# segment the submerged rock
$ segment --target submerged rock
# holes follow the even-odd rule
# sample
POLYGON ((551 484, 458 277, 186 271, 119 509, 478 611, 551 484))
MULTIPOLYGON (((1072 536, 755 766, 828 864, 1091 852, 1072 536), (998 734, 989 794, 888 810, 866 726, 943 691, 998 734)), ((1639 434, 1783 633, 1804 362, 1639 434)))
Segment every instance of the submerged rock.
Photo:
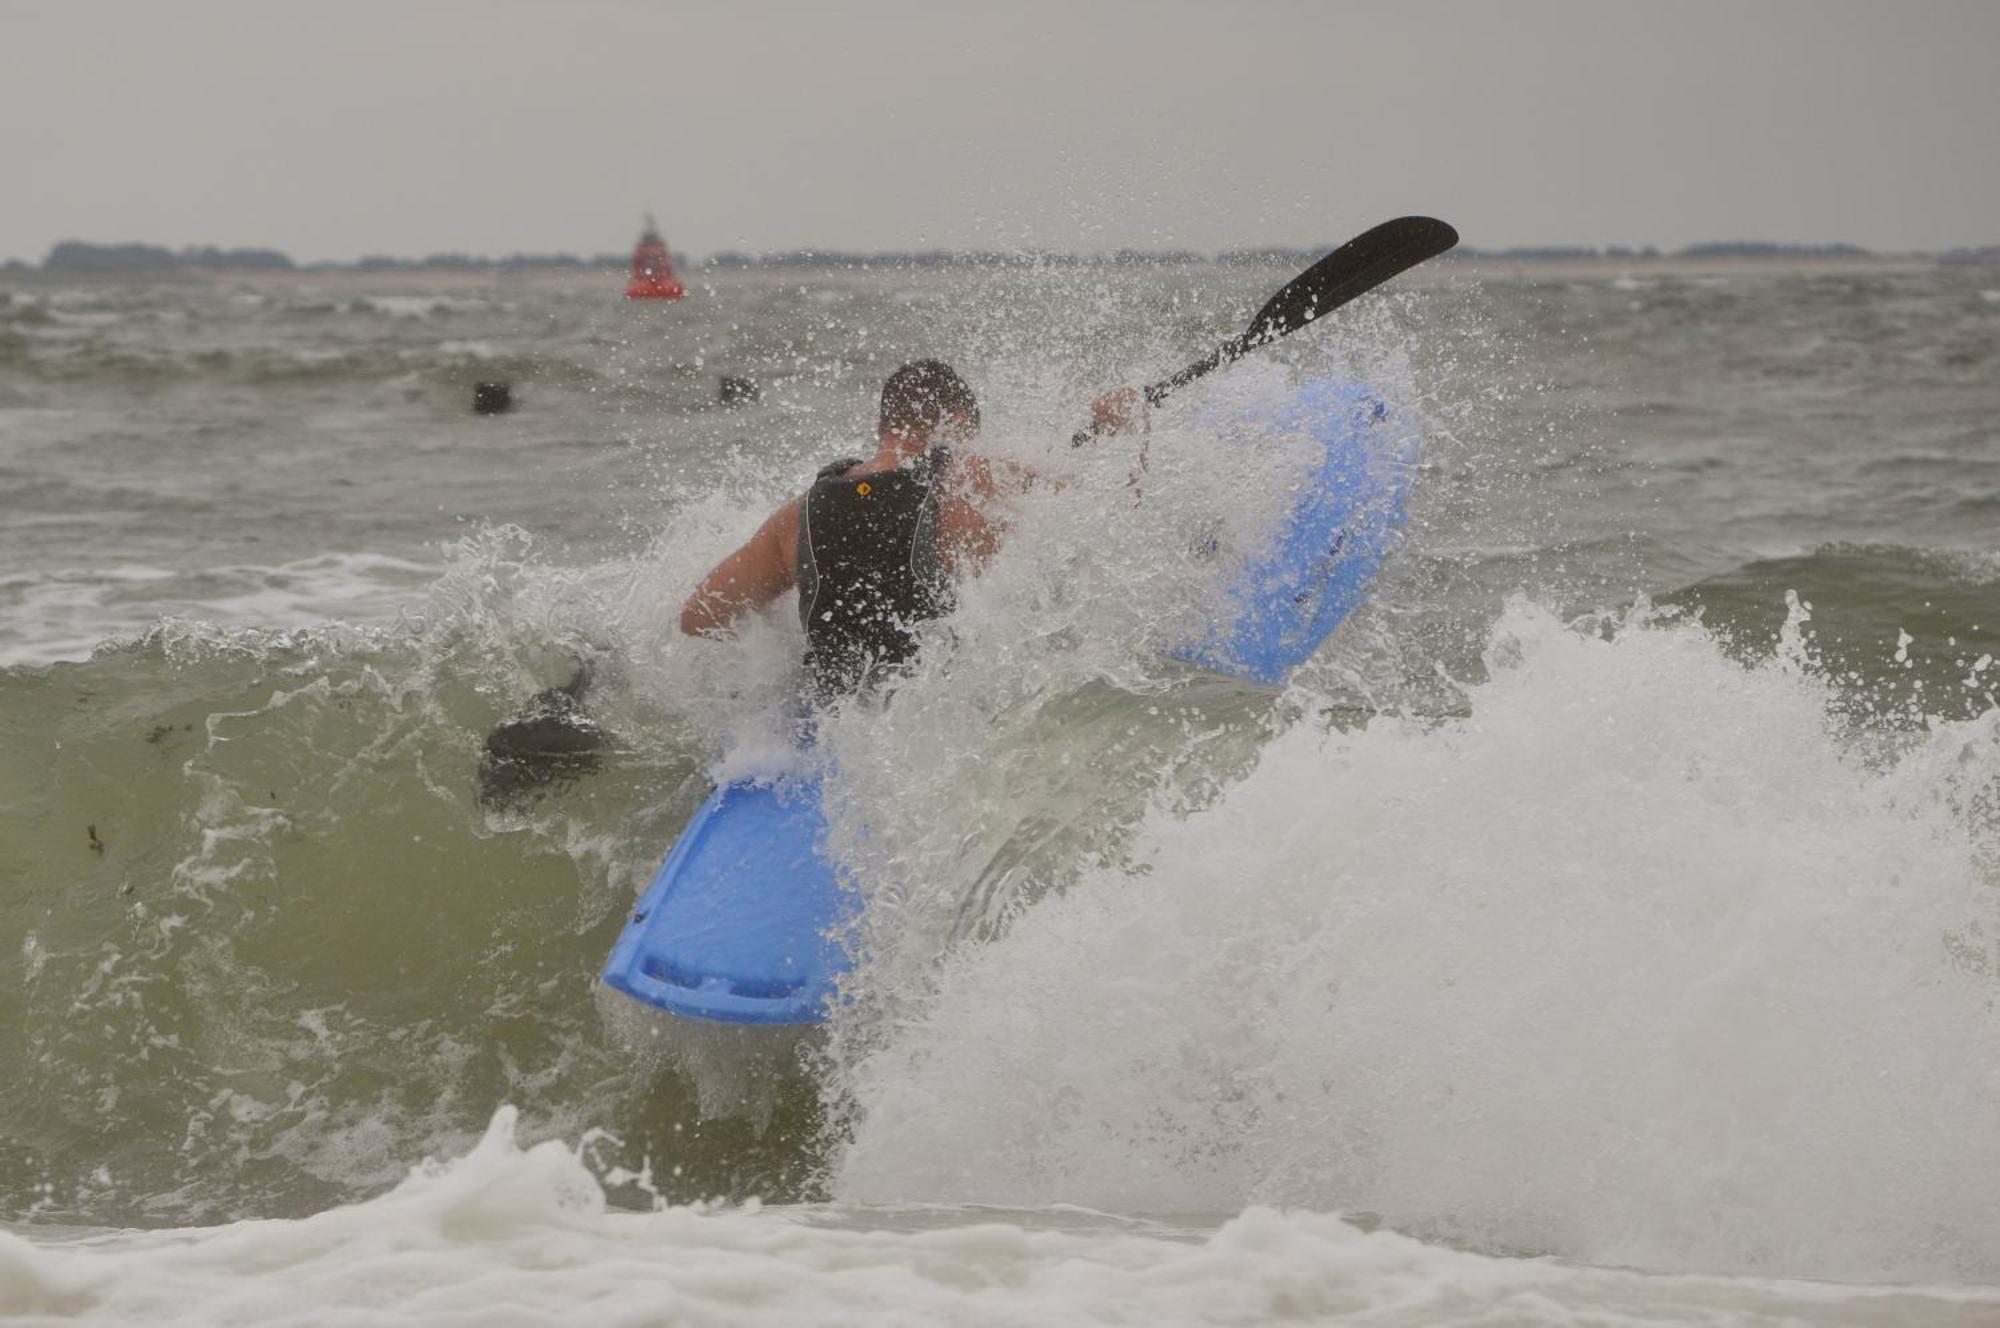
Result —
POLYGON ((511 385, 505 382, 480 382, 475 385, 473 397, 473 409, 476 414, 489 415, 504 413, 512 409, 511 385))

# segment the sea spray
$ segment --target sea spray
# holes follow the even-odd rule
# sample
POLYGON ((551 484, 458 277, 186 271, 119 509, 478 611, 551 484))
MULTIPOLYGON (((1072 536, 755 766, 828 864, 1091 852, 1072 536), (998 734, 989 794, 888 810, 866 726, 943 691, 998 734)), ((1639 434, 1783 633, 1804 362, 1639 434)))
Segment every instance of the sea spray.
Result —
MULTIPOLYGON (((1100 440, 1096 448, 1035 458, 1031 495, 1010 510, 1011 538, 979 576, 960 583, 956 611, 933 629, 911 674, 814 718, 815 748, 802 759, 824 774, 830 831, 827 846, 866 905, 847 940, 858 964, 842 995, 856 1016, 835 1022, 833 1061, 853 1059, 847 1039, 867 1039, 921 1002, 941 950, 997 934, 1015 912, 1089 863, 1121 861, 1124 840, 1151 799, 1196 806, 1241 772, 1283 708, 1268 689, 1207 673, 1174 655, 1203 637, 1239 568, 1259 555, 1325 446, 1273 414, 1296 397, 1294 370, 1265 363, 1234 377, 1201 410, 1156 420, 1147 435, 1100 440)), ((1385 426, 1365 441, 1383 461, 1402 457, 1409 433, 1385 426)))
POLYGON ((1100 867, 1020 915, 1004 937, 953 954, 928 1009, 851 1066, 838 1087, 857 1107, 834 1187, 847 1200, 1078 1204, 1129 1212, 1228 1212, 1263 1201, 1378 1215, 1399 1229, 1496 1248, 1663 1269, 1862 1278, 2000 1276, 2000 1082, 1991 1065, 2000 1016, 1995 968, 1992 791, 2000 772, 1995 713, 1935 728, 1887 766, 1861 757, 1828 717, 1829 688, 1789 659, 1743 668, 1698 624, 1649 618, 1569 624, 1516 598, 1489 635, 1485 679, 1465 685, 1469 715, 1436 723, 1383 715, 1350 732, 1300 724, 1267 748, 1250 775, 1197 814, 1155 813, 1136 836, 1133 868, 1100 867))

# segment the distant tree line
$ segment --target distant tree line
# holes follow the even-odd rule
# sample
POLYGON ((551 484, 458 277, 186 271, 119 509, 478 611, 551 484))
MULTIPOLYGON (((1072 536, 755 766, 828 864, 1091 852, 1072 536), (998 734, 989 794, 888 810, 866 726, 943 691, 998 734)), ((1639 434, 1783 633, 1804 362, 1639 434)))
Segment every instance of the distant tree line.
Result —
POLYGON ((73 272, 134 270, 213 269, 278 271, 352 269, 367 271, 505 269, 532 268, 625 269, 630 257, 616 254, 581 257, 569 254, 517 254, 498 259, 463 253, 438 253, 416 259, 370 254, 353 263, 324 262, 300 265, 280 251, 258 248, 223 249, 207 245, 176 250, 143 243, 103 244, 64 240, 53 247, 41 265, 44 270, 73 272))
MULTIPOLYGON (((45 271, 94 272, 129 270, 366 271, 487 270, 624 270, 631 260, 623 254, 519 253, 500 258, 462 253, 439 253, 417 258, 371 254, 351 263, 325 262, 298 264, 281 251, 263 248, 190 247, 179 250, 141 243, 103 244, 65 240, 53 247, 41 266, 45 271)), ((1335 247, 1329 244, 1317 247, 1261 247, 1224 250, 1212 256, 1186 250, 1121 249, 1106 255, 1080 255, 1041 251, 954 251, 944 250, 868 252, 808 249, 767 252, 723 251, 695 265, 683 254, 674 257, 681 268, 843 268, 852 269, 1061 266, 1108 262, 1119 265, 1170 266, 1215 262, 1229 266, 1307 265, 1335 247)), ((1534 246, 1492 249, 1461 245, 1445 257, 1478 261, 1648 260, 1662 258, 1856 258, 1872 256, 1871 251, 1849 244, 1792 244, 1758 241, 1703 242, 1666 254, 1656 247, 1534 246)), ((1953 263, 2000 262, 2000 246, 1951 250, 1940 258, 1953 263)), ((27 270, 31 265, 10 261, 8 270, 27 270)))
MULTIPOLYGON (((1316 247, 1273 246, 1224 250, 1212 255, 1185 250, 1144 251, 1123 248, 1104 255, 1082 255, 1037 251, 994 252, 990 251, 856 252, 805 250, 760 253, 722 252, 709 257, 703 265, 712 268, 790 267, 888 268, 900 267, 1074 265, 1107 262, 1122 265, 1191 265, 1211 262, 1236 266, 1307 265, 1337 247, 1332 242, 1316 247)), ((1848 244, 1811 245, 1764 242, 1713 242, 1694 245, 1668 254, 1654 246, 1540 246, 1488 248, 1461 245, 1448 253, 1447 258, 1536 262, 1599 259, 1624 260, 1731 257, 1871 257, 1871 251, 1848 244)))
POLYGON ((1472 259, 1518 261, 1564 261, 1600 258, 1627 259, 1654 259, 1662 256, 1661 251, 1652 245, 1639 248, 1616 246, 1601 249, 1593 246, 1530 246, 1503 248, 1482 248, 1460 245, 1447 256, 1472 259))
POLYGON ((137 243, 104 245, 75 241, 56 243, 42 265, 47 270, 86 270, 195 268, 267 270, 291 270, 296 266, 288 256, 276 250, 256 248, 220 249, 212 246, 190 247, 177 252, 159 246, 137 243))
POLYGON ((856 269, 893 268, 922 268, 967 266, 1026 266, 1077 261, 1069 256, 1041 251, 952 251, 948 250, 859 252, 855 251, 805 249, 770 252, 722 251, 707 258, 700 266, 713 269, 824 267, 856 269))
MULTIPOLYGON (((622 270, 629 265, 630 257, 613 254, 586 257, 568 254, 515 254, 500 258, 458 253, 439 253, 420 258, 408 258, 380 255, 365 256, 351 264, 321 263, 310 265, 314 269, 333 269, 349 267, 366 271, 528 269, 622 270)), ((685 259, 677 255, 676 262, 685 263, 685 259)))
POLYGON ((1684 257, 1863 257, 1870 256, 1870 251, 1848 244, 1802 245, 1765 242, 1712 242, 1690 246, 1679 253, 1684 257))

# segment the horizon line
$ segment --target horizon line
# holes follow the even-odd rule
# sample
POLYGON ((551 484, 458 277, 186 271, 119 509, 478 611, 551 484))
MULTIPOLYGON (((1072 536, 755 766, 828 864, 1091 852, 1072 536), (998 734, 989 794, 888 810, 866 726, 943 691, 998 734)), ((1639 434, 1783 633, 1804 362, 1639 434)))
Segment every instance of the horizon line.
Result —
MULTIPOLYGON (((483 270, 488 269, 624 269, 631 260, 621 253, 517 252, 500 257, 462 252, 435 252, 421 256, 366 254, 354 259, 297 261, 275 247, 192 245, 176 249, 141 241, 109 243, 66 239, 55 243, 39 264, 11 258, 0 264, 0 270, 69 273, 154 270, 329 271, 483 270)), ((1080 251, 1025 247, 1013 250, 932 248, 874 250, 810 246, 765 250, 720 249, 698 259, 676 252, 674 260, 690 270, 773 266, 931 266, 1039 263, 1227 264, 1311 260, 1338 247, 1331 243, 1318 246, 1246 245, 1206 252, 1183 248, 1080 251)), ((1441 257, 1460 260, 1553 261, 1783 257, 1800 258, 1932 258, 1944 261, 2000 261, 2000 244, 1933 250, 1877 251, 1846 243, 1810 243, 1741 239, 1700 242, 1669 251, 1656 246, 1549 244, 1490 247, 1462 244, 1441 257)))

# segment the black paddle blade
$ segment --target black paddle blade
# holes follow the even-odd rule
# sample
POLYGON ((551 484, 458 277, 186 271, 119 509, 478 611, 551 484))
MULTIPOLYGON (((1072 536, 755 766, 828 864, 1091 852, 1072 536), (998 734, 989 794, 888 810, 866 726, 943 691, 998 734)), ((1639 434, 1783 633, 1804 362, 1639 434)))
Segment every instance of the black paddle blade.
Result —
POLYGON ((1452 248, 1460 239, 1455 229, 1443 220, 1419 216, 1406 216, 1383 223, 1352 239, 1314 264, 1270 299, 1251 322, 1242 340, 1245 351, 1289 334, 1407 270, 1452 248))

